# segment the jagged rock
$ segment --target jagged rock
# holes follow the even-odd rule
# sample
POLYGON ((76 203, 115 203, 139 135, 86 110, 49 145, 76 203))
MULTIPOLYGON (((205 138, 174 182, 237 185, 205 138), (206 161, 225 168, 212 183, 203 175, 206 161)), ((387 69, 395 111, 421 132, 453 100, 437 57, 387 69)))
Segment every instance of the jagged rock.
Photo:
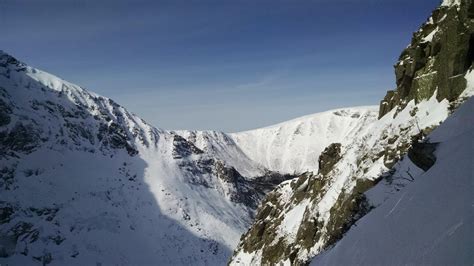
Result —
POLYGON ((9 124, 11 120, 10 115, 12 111, 10 107, 1 99, 0 100, 0 127, 3 126, 7 125, 9 124))
POLYGON ((201 154, 204 152, 198 148, 193 144, 182 137, 178 135, 174 135, 173 138, 173 147, 174 145, 173 154, 173 158, 176 159, 181 159, 189 156, 193 154, 201 154))
POLYGON ((7 151, 15 151, 19 152, 28 153, 32 152, 36 148, 37 148, 40 142, 39 132, 36 128, 29 124, 25 125, 21 123, 17 123, 11 130, 7 131, 0 132, 0 153, 7 154, 7 151))
POLYGON ((320 156, 318 161, 319 163, 319 171, 322 175, 326 175, 331 171, 333 167, 341 158, 341 143, 334 143, 325 148, 325 149, 320 156))

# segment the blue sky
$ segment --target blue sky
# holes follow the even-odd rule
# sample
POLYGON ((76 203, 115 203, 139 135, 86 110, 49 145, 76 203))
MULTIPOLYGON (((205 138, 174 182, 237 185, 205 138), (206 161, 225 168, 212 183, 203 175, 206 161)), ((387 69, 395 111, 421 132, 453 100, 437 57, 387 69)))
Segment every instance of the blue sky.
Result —
POLYGON ((243 0, 139 1, 0 0, 0 48, 33 66, 47 71, 115 100, 157 127, 169 129, 211 129, 232 132, 265 126, 300 116, 334 108, 363 105, 377 105, 387 90, 395 87, 393 65, 404 47, 409 43, 412 34, 440 2, 439 0, 332 0, 292 1, 288 0, 260 1, 243 0))

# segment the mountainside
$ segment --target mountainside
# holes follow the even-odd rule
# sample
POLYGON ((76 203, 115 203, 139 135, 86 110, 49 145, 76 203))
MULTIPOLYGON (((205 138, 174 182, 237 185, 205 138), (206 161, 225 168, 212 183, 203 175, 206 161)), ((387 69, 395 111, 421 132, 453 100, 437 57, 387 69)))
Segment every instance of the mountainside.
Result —
MULTIPOLYGON (((222 264, 226 262, 240 235, 248 226, 257 205, 265 193, 287 177, 262 170, 243 157, 245 173, 252 173, 252 179, 246 178, 214 153, 202 150, 176 133, 155 128, 109 99, 89 92, 78 86, 22 63, 0 51, 0 263, 24 264, 36 261, 45 264, 91 264, 95 263, 128 264, 158 263, 165 264, 222 264)), ((233 150, 227 147, 226 152, 232 154, 233 150)))
POLYGON ((414 36, 412 42, 402 54, 395 68, 397 80, 397 90, 388 93, 379 108, 379 119, 359 129, 353 136, 352 141, 345 143, 332 143, 324 150, 319 159, 319 173, 305 173, 297 178, 284 182, 268 195, 259 208, 253 225, 243 236, 231 260, 230 265, 241 265, 258 264, 271 265, 280 263, 296 265, 307 263, 316 255, 339 241, 355 222, 373 209, 364 192, 379 182, 381 178, 390 174, 394 165, 407 153, 415 165, 426 171, 433 165, 435 160, 429 151, 434 149, 433 145, 423 144, 423 138, 446 119, 452 111, 474 93, 474 77, 472 68, 473 54, 473 5, 471 1, 444 1, 428 20, 414 36))
POLYGON ((466 121, 474 121, 474 99, 471 98, 464 104, 438 128, 429 135, 425 143, 436 144, 436 163, 426 172, 413 163, 409 156, 404 157, 387 177, 372 189, 365 193, 371 205, 378 206, 357 222, 357 226, 352 227, 344 237, 332 249, 319 255, 312 261, 311 265, 470 265, 474 260, 474 239, 471 232, 474 227, 474 217, 472 208, 474 163, 473 159, 474 141, 474 124, 466 121))

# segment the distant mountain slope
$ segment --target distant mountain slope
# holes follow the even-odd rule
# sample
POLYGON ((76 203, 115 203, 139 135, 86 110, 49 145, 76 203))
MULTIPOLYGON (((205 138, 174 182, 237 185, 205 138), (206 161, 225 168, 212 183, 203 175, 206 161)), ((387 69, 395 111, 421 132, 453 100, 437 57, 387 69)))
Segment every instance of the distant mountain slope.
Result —
POLYGON ((306 116, 265 128, 230 134, 232 139, 249 158, 271 170, 283 173, 294 173, 299 174, 310 171, 318 172, 318 159, 323 150, 332 143, 346 143, 351 142, 356 133, 373 122, 377 120, 377 107, 361 107, 333 110, 306 116))
POLYGON ((435 151, 436 163, 426 172, 416 166, 408 155, 396 165, 393 172, 375 187, 366 193, 368 199, 376 208, 357 222, 357 226, 352 227, 344 238, 331 249, 313 259, 312 265, 463 265, 471 265, 474 261, 474 239, 471 232, 474 227, 474 215, 472 207, 473 193, 474 161, 473 157, 474 145, 474 99, 470 99, 463 105, 426 139, 430 143, 438 143, 435 151))
POLYGON ((336 142, 347 143, 351 142, 357 132, 377 120, 377 106, 338 109, 314 114, 298 118, 267 127, 238 133, 225 133, 213 131, 189 131, 183 130, 175 132, 200 149, 224 161, 244 175, 249 177, 260 176, 270 171, 285 174, 301 174, 309 171, 318 172, 318 159, 323 150, 330 144, 336 142))

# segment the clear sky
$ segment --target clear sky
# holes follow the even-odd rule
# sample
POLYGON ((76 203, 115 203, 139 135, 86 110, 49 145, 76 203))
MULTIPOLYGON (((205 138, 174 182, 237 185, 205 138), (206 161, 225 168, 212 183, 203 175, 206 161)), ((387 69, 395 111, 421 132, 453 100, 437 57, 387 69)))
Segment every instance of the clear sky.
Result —
POLYGON ((0 48, 27 63, 113 99, 157 127, 169 129, 210 129, 232 132, 265 126, 300 116, 334 108, 363 105, 377 105, 387 90, 395 87, 393 66, 401 51, 409 43, 412 34, 429 16, 441 0, 267 0, 211 0, 138 1, 96 0, 85 1, 59 0, 0 0, 0 48))

